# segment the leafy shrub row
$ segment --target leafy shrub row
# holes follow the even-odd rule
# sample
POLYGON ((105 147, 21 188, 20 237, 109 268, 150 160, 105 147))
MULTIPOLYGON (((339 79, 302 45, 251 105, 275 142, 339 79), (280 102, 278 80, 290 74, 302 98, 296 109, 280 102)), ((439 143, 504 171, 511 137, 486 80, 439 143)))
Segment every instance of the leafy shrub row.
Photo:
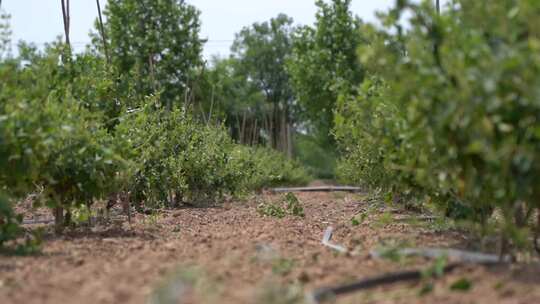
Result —
POLYGON ((127 143, 123 153, 124 157, 133 161, 133 171, 132 180, 128 182, 133 198, 136 202, 145 202, 149 205, 164 203, 173 206, 180 204, 199 204, 219 200, 225 194, 235 194, 240 192, 287 184, 288 185, 306 184, 311 178, 301 165, 279 152, 268 148, 243 146, 234 143, 224 129, 200 123, 184 110, 177 109, 172 111, 156 109, 150 104, 137 113, 123 117, 116 130, 116 137, 120 142, 127 143))
POLYGON ((60 101, 50 96, 45 100, 35 100, 28 102, 13 100, 5 100, 0 131, 2 170, 0 174, 0 183, 5 187, 3 191, 13 197, 19 197, 32 190, 35 185, 43 186, 44 191, 39 200, 52 208, 56 208, 56 217, 59 222, 63 219, 63 209, 69 210, 82 204, 89 204, 96 200, 106 196, 115 189, 117 174, 127 166, 126 162, 115 153, 117 141, 96 121, 90 113, 79 106, 75 101, 68 99, 60 101))
POLYGON ((406 32, 387 30, 380 31, 367 25, 364 32, 370 39, 370 43, 359 50, 359 56, 372 75, 365 80, 354 97, 342 96, 336 117, 336 134, 347 155, 341 165, 344 177, 374 187, 382 187, 395 193, 405 193, 435 202, 450 215, 461 216, 480 224, 485 228, 495 212, 501 216, 497 222, 505 237, 511 237, 517 245, 527 239, 535 228, 530 219, 540 210, 540 94, 540 29, 539 25, 540 7, 535 0, 506 0, 487 3, 474 1, 456 1, 439 15, 428 0, 418 5, 403 1, 382 20, 386 25, 400 28, 400 16, 406 11, 412 12, 410 29, 406 32))
POLYGON ((309 172, 297 161, 288 159, 284 154, 270 148, 260 147, 237 146, 232 154, 237 167, 244 172, 246 172, 248 177, 242 183, 242 189, 257 190, 267 187, 273 187, 286 185, 291 186, 307 184, 312 178, 309 172))
POLYGON ((123 192, 129 192, 133 201, 150 208, 183 204, 196 204, 218 201, 225 195, 282 183, 302 183, 308 175, 300 167, 277 152, 260 148, 250 148, 236 145, 223 128, 200 123, 186 110, 166 110, 160 107, 159 97, 150 97, 142 101, 129 103, 144 105, 135 110, 127 110, 122 101, 129 97, 116 93, 114 82, 99 58, 83 55, 74 56, 68 64, 58 62, 59 55, 64 55, 60 45, 48 47, 44 53, 22 48, 21 59, 0 60, 0 246, 13 239, 22 232, 18 226, 21 218, 14 213, 11 204, 39 187, 43 189, 38 201, 53 210, 58 230, 70 223, 72 210, 123 192))
POLYGON ((206 126, 195 121, 186 111, 180 110, 168 111, 147 106, 137 113, 122 118, 122 122, 117 127, 116 136, 122 142, 129 143, 125 146, 124 158, 133 160, 133 175, 130 184, 133 197, 137 202, 145 202, 152 204, 165 202, 172 206, 182 203, 199 203, 217 200, 223 196, 224 192, 234 193, 238 190, 241 183, 248 176, 233 162, 232 155, 235 145, 225 131, 219 128, 206 126))

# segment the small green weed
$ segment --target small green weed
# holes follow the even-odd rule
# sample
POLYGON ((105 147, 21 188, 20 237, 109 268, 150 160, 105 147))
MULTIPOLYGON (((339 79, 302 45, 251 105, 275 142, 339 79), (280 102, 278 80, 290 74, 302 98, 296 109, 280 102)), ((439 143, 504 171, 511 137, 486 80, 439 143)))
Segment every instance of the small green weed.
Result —
POLYGON ((160 213, 157 211, 152 211, 151 214, 150 214, 143 219, 143 223, 149 228, 154 228, 158 225, 160 217, 160 213))
POLYGON ((431 266, 426 269, 422 272, 422 277, 425 279, 438 278, 443 276, 444 274, 444 270, 447 265, 447 257, 442 256, 436 259, 431 266))
POLYGON ((378 228, 383 228, 388 225, 392 223, 394 220, 394 219, 391 213, 387 212, 380 214, 379 216, 374 224, 375 227, 378 228))
POLYGON ((277 275, 284 276, 290 273, 294 267, 296 265, 295 264, 294 260, 290 259, 282 258, 277 258, 272 264, 272 270, 273 274, 277 275))
POLYGON ((265 202, 266 203, 262 203, 257 207, 257 211, 260 215, 274 217, 280 218, 280 219, 285 217, 286 216, 286 212, 285 211, 282 207, 277 205, 273 203, 269 203, 265 202))
POLYGON ((72 219, 75 225, 79 226, 82 225, 86 224, 90 221, 91 217, 96 216, 95 212, 94 212, 86 205, 81 205, 80 207, 76 208, 73 209, 72 214, 72 219))
POLYGON ((434 290, 434 285, 433 280, 441 277, 444 275, 444 271, 447 265, 447 257, 440 257, 435 260, 432 265, 422 271, 422 279, 425 283, 418 293, 421 297, 430 293, 434 290))
POLYGON ((502 281, 497 282, 493 287, 496 290, 501 290, 505 285, 506 284, 502 281))
POLYGON ((455 291, 460 291, 464 292, 469 291, 472 287, 472 283, 469 279, 465 278, 461 278, 453 283, 450 287, 450 290, 455 291))
POLYGON ((287 193, 282 201, 276 203, 272 202, 264 202, 258 205, 257 211, 260 215, 280 218, 284 218, 285 216, 290 215, 300 217, 304 217, 305 215, 304 210, 300 202, 296 196, 292 193, 287 193))
POLYGON ((419 293, 420 296, 424 296, 432 292, 433 292, 434 288, 434 284, 431 282, 427 282, 429 283, 424 284, 420 290, 419 293))
POLYGON ((304 210, 300 203, 300 202, 296 196, 292 193, 287 193, 285 197, 286 207, 287 212, 292 215, 294 216, 303 217, 305 216, 304 210))
POLYGON ((360 213, 362 214, 357 215, 352 218, 351 219, 351 225, 354 226, 358 226, 363 223, 365 222, 365 221, 368 217, 368 213, 367 211, 365 212, 360 213))

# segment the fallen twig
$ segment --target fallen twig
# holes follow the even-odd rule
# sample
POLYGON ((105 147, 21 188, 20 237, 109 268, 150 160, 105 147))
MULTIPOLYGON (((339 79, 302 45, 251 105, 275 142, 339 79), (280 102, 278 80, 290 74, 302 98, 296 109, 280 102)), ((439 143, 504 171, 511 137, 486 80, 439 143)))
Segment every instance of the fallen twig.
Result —
POLYGON ((332 237, 333 232, 333 228, 332 227, 328 227, 323 235, 322 244, 335 250, 346 254, 347 250, 345 247, 338 245, 330 243, 330 241, 332 237))
POLYGON ((275 188, 270 190, 273 192, 279 193, 294 192, 358 192, 362 191, 362 189, 358 187, 340 186, 320 186, 318 187, 304 187, 282 188, 275 188))

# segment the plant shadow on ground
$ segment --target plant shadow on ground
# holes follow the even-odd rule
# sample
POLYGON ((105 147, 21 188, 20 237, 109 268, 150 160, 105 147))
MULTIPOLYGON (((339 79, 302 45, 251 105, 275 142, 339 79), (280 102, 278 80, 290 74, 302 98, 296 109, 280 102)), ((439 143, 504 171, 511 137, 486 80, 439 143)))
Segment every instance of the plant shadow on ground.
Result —
MULTIPOLYGON (((39 240, 45 242, 57 240, 71 240, 81 238, 97 239, 110 238, 122 238, 126 239, 133 238, 137 238, 147 240, 155 239, 155 236, 144 230, 136 229, 123 213, 119 207, 114 207, 109 216, 98 216, 93 219, 97 223, 88 224, 87 222, 77 223, 73 223, 67 227, 60 233, 55 232, 53 219, 48 220, 43 223, 32 223, 24 225, 27 231, 39 230, 39 240)), ((182 204, 178 207, 170 208, 169 207, 152 210, 132 211, 131 216, 135 218, 141 217, 140 221, 147 227, 158 226, 159 218, 171 214, 185 210, 225 210, 229 208, 230 202, 220 203, 188 204, 182 204)), ((11 255, 13 250, 4 250, 7 254, 11 255)), ((16 253, 13 255, 21 255, 16 253)), ((134 219, 135 222, 139 221, 134 219)))
POLYGON ((488 271, 492 274, 496 276, 502 276, 509 275, 512 280, 529 285, 540 286, 540 262, 528 264, 506 265, 502 265, 494 267, 488 268, 488 271))

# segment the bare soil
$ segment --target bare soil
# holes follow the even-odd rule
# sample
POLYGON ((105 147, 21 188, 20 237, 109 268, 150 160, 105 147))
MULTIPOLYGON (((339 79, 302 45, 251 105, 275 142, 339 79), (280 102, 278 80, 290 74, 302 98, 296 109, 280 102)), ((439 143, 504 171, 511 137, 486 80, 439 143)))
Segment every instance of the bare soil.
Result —
MULTIPOLYGON (((398 261, 373 259, 369 255, 370 250, 377 247, 402 245, 422 247, 443 247, 479 249, 477 241, 465 232, 431 223, 399 220, 414 215, 400 210, 383 210, 360 195, 339 193, 307 193, 297 195, 305 211, 305 217, 288 216, 282 219, 262 216, 256 211, 260 202, 280 200, 282 196, 262 194, 242 202, 230 202, 215 208, 195 208, 163 211, 153 215, 135 215, 131 224, 117 219, 109 225, 75 229, 60 236, 48 235, 41 255, 26 257, 0 256, 0 303, 269 303, 303 303, 305 294, 319 287, 340 284, 393 271, 427 268, 432 261, 417 258, 398 261), (320 244, 324 231, 329 226, 334 227, 335 233, 332 241, 348 248, 349 254, 341 254, 320 244), (350 219, 355 216, 361 220, 355 226, 350 219)), ((437 280, 397 284, 334 299, 339 303, 540 303, 540 265, 533 263, 491 268, 469 266, 461 268, 437 280), (451 286, 460 279, 465 279, 472 284, 468 291, 451 290, 451 286), (421 296, 421 292, 431 281, 433 290, 421 296)))

